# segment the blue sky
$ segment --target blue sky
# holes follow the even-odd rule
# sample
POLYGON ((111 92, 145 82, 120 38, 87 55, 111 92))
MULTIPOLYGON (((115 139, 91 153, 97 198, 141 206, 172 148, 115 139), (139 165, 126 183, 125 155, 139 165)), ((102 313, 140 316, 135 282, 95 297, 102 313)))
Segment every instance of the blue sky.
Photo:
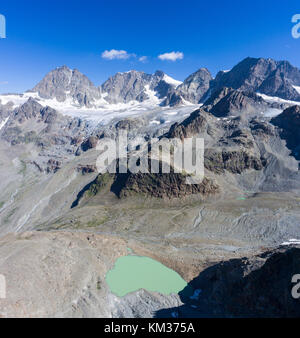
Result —
MULTIPOLYGON (((300 39, 293 39, 291 34, 292 24, 291 19, 294 14, 300 13, 300 2, 295 0, 282 1, 276 0, 229 1, 172 0, 31 0, 11 0, 0 3, 0 14, 5 15, 7 23, 7 39, 0 39, 0 92, 20 92, 32 88, 47 72, 56 67, 65 64, 72 68, 76 68, 88 76, 98 86, 114 73, 135 69, 152 73, 159 68, 178 80, 182 80, 201 67, 206 67, 214 74, 221 69, 228 69, 247 56, 286 59, 300 68, 300 39), (112 50, 123 51, 122 58, 109 60, 102 57, 103 52, 112 50), (158 56, 170 52, 182 53, 183 58, 174 61, 158 59, 158 56), (145 55, 148 59, 142 62, 138 59, 145 55)), ((103 55, 110 56, 118 53, 107 53, 103 55)))

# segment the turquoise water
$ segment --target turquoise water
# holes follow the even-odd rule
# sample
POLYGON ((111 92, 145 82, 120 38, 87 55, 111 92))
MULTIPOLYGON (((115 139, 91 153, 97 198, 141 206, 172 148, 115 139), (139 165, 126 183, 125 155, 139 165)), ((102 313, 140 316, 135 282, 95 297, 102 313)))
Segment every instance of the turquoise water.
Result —
POLYGON ((106 281, 112 293, 120 297, 122 297, 129 293, 142 289, 159 292, 166 295, 179 292, 185 288, 187 284, 177 272, 148 257, 143 257, 130 255, 118 258, 113 269, 108 272, 106 276, 106 281))

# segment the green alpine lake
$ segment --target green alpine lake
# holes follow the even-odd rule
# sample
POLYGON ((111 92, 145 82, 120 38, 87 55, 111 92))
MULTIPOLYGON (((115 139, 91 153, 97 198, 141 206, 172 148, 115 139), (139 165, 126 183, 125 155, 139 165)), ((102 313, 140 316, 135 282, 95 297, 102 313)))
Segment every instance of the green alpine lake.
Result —
POLYGON ((114 268, 107 273, 106 277, 106 281, 112 293, 120 297, 122 297, 129 293, 142 289, 155 292, 158 292, 165 295, 173 294, 173 293, 177 294, 187 286, 187 284, 178 273, 155 260, 148 257, 144 257, 131 255, 121 257, 116 260, 114 268))

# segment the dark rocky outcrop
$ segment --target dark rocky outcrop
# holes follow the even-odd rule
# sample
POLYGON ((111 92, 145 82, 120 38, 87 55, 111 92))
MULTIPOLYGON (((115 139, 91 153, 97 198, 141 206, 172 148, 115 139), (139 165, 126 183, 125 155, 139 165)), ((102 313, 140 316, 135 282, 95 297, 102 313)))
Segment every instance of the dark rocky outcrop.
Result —
POLYGON ((255 155, 243 149, 235 150, 228 149, 224 149, 220 151, 212 149, 206 149, 204 157, 205 157, 204 162, 205 168, 217 174, 221 174, 225 172, 225 170, 234 174, 240 174, 246 170, 251 169, 258 170, 262 170, 266 164, 266 160, 255 155))
POLYGON ((219 189, 218 185, 210 179, 206 178, 199 184, 195 184, 191 185, 186 183, 187 176, 172 172, 169 174, 145 174, 141 173, 135 174, 127 173, 129 174, 121 174, 117 175, 112 186, 112 190, 119 198, 131 196, 138 194, 142 194, 153 197, 166 199, 175 198, 181 198, 198 193, 204 197, 218 193, 219 189))
POLYGON ((249 92, 245 91, 235 90, 231 88, 225 88, 215 91, 211 97, 206 101, 203 108, 211 113, 217 117, 226 117, 231 115, 242 114, 243 112, 247 112, 251 113, 256 112, 263 107, 265 108, 269 105, 263 99, 253 92, 249 92))
POLYGON ((121 120, 118 122, 117 122, 115 126, 117 130, 122 130, 131 131, 138 128, 142 127, 144 124, 143 120, 135 118, 136 119, 130 118, 126 118, 128 119, 121 120))
POLYGON ((89 199, 101 192, 103 188, 109 185, 109 189, 119 198, 132 197, 140 195, 157 198, 165 199, 182 198, 198 194, 203 198, 220 193, 220 188, 211 178, 204 178, 202 182, 198 184, 187 184, 187 175, 175 173, 171 167, 171 172, 167 174, 160 173, 156 174, 148 173, 121 173, 111 174, 107 173, 103 174, 99 174, 96 178, 82 189, 73 203, 72 208, 78 205, 82 199, 89 199))
POLYGON ((46 172, 49 173, 56 173, 60 168, 61 170, 61 164, 63 164, 59 161, 54 159, 49 159, 47 163, 47 164, 46 172))
POLYGON ((271 120, 271 123, 280 128, 280 134, 282 138, 286 140, 288 148, 292 150, 292 154, 300 161, 300 106, 293 106, 286 109, 279 115, 271 120))
POLYGON ((184 304, 182 307, 161 310, 156 313, 156 317, 171 317, 173 312, 177 313, 179 318, 220 317, 244 317, 266 318, 270 317, 275 318, 299 318, 300 314, 300 304, 299 299, 293 298, 291 293, 292 289, 295 284, 292 284, 292 277, 300 272, 300 247, 280 247, 280 248, 269 251, 254 257, 237 259, 221 262, 206 269, 200 273, 198 277, 191 281, 186 289, 179 293, 184 304), (193 294, 193 290, 199 290, 196 296, 190 298, 193 294))
POLYGON ((245 129, 237 129, 227 138, 232 141, 236 144, 240 146, 245 148, 249 148, 249 149, 254 147, 254 140, 252 135, 249 130, 245 129))
POLYGON ((91 165, 88 164, 84 165, 80 165, 77 167, 77 171, 82 173, 82 175, 83 175, 96 172, 97 170, 97 169, 96 165, 91 165))
POLYGON ((91 136, 87 138, 81 145, 81 149, 84 151, 86 151, 90 149, 96 148, 98 141, 99 141, 97 137, 93 136, 91 136))
POLYGON ((182 139, 187 138, 206 131, 208 126, 208 120, 211 118, 208 113, 201 108, 199 109, 194 112, 186 119, 182 122, 180 123, 176 123, 172 125, 167 135, 167 137, 172 138, 178 138, 182 139))
POLYGON ((262 138, 266 139, 270 136, 274 136, 275 134, 274 127, 269 123, 255 119, 254 119, 250 121, 250 127, 253 135, 258 136, 262 138))

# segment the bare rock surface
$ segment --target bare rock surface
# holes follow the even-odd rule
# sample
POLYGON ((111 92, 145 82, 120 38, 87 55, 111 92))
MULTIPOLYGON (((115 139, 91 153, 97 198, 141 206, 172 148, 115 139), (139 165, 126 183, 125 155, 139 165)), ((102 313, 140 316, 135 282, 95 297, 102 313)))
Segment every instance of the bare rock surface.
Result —
POLYGON ((7 289, 7 298, 0 301, 0 313, 2 317, 110 317, 111 313, 108 304, 108 290, 105 281, 105 274, 113 265, 115 260, 126 253, 126 243, 119 239, 110 238, 103 236, 85 233, 38 233, 30 232, 19 235, 8 235, 0 239, 0 272, 6 277, 7 289))

